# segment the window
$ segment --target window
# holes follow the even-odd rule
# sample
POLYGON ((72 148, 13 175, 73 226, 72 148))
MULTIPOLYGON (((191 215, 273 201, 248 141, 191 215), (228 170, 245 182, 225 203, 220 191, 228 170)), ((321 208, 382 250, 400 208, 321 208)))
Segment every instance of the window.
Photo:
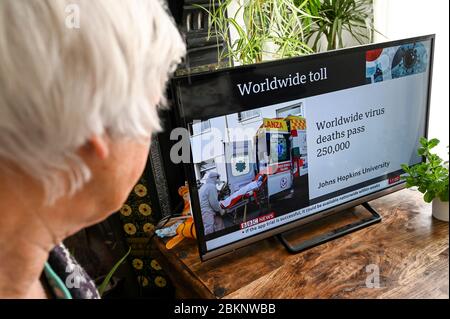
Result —
POLYGON ((233 150, 231 158, 231 171, 232 175, 236 177, 239 176, 248 174, 250 171, 250 158, 249 153, 250 141, 246 140, 242 141, 234 141, 232 144, 233 150))
POLYGON ((232 156, 230 165, 231 167, 231 172, 234 177, 236 177, 248 174, 250 171, 250 159, 248 155, 239 155, 237 156, 232 156))
POLYGON ((269 155, 270 159, 270 163, 273 164, 290 160, 289 144, 288 135, 278 134, 271 134, 270 137, 270 153, 269 155))
POLYGON ((254 109, 256 110, 252 110, 241 112, 238 113, 238 118, 239 122, 245 121, 251 119, 256 118, 261 116, 261 113, 259 109, 254 109))
POLYGON ((296 116, 300 116, 304 117, 304 106, 302 102, 300 102, 300 103, 286 107, 276 110, 277 117, 280 118, 284 118, 290 115, 296 116))
POLYGON ((423 13, 423 9, 422 2, 418 0, 398 0, 394 1, 384 0, 377 0, 374 4, 374 19, 375 29, 379 31, 374 33, 376 42, 383 41, 387 38, 393 39, 411 37, 421 34, 425 34, 436 33, 436 44, 434 56, 434 63, 432 93, 430 104, 430 110, 429 129, 428 136, 437 138, 441 140, 439 146, 435 149, 440 156, 448 159, 448 150, 446 147, 449 143, 449 106, 449 78, 448 74, 449 64, 448 54, 449 50, 449 1, 432 0, 427 2, 436 9, 431 16, 423 13), (401 17, 405 18, 399 18, 398 12, 402 12, 401 17))
POLYGON ((190 124, 189 127, 191 136, 192 135, 197 135, 205 133, 210 131, 211 127, 210 119, 206 121, 195 121, 195 122, 190 124))

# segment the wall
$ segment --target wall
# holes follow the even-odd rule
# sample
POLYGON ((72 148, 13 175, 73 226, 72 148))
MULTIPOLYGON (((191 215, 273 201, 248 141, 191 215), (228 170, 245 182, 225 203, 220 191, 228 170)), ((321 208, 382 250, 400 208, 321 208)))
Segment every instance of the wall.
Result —
POLYGON ((374 0, 374 16, 376 29, 384 35, 377 35, 375 39, 378 42, 434 33, 436 34, 436 45, 435 50, 432 91, 429 133, 429 137, 437 137, 442 141, 438 151, 441 156, 448 158, 446 146, 449 145, 449 72, 449 1, 445 0, 428 0, 425 2, 417 0, 374 0))

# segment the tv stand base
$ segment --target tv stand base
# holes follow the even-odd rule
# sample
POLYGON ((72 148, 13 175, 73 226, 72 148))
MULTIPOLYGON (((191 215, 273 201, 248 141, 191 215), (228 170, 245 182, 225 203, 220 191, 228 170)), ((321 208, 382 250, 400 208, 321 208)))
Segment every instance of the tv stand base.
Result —
POLYGON ((350 233, 361 229, 369 226, 376 223, 380 222, 382 218, 368 203, 360 204, 370 212, 372 216, 368 218, 363 219, 360 221, 343 226, 321 235, 312 238, 302 242, 300 244, 292 245, 286 238, 283 233, 277 235, 278 238, 285 247, 290 253, 298 253, 327 242, 350 233))

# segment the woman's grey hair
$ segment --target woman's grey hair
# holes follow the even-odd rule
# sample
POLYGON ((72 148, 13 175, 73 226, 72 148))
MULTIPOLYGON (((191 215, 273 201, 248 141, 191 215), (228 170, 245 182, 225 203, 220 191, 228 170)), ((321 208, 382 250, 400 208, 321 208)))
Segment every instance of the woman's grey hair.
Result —
POLYGON ((91 171, 76 153, 92 136, 107 132, 114 138, 147 138, 160 129, 157 104, 163 102, 166 81, 185 53, 185 45, 177 29, 159 0, 1 0, 0 5, 0 159, 13 164, 42 183, 51 202, 68 193, 73 194, 91 178, 91 171))

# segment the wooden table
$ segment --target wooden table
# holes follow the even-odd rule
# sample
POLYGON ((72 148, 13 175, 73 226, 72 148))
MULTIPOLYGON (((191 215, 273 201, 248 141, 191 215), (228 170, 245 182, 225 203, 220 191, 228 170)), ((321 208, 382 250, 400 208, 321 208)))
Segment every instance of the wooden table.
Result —
MULTIPOLYGON (((423 202, 420 193, 410 190, 403 190, 370 202, 383 218, 382 222, 295 255, 288 253, 279 241, 273 237, 253 244, 203 263, 199 259, 197 247, 193 240, 185 240, 171 251, 166 249, 162 240, 155 238, 154 243, 158 249, 158 259, 172 280, 177 290, 177 296, 181 298, 392 298, 449 298, 449 227, 447 223, 436 220, 431 215, 431 205, 423 202), (379 288, 373 287, 377 284, 373 277, 379 269, 379 288), (367 286, 366 281, 371 284, 371 288, 367 286)), ((293 233, 291 237, 298 240, 314 234, 361 217, 366 211, 359 206, 354 209, 336 214, 319 223, 313 224, 293 233)))

